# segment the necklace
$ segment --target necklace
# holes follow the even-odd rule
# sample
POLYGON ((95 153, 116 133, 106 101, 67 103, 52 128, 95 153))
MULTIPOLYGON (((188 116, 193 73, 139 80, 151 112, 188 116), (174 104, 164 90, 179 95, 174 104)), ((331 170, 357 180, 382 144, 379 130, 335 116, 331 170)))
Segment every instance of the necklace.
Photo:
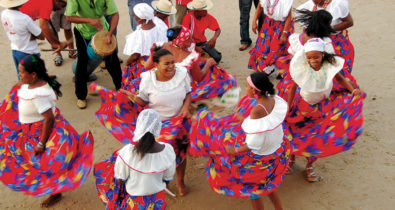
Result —
POLYGON ((322 88, 325 87, 326 82, 327 78, 327 72, 325 71, 325 67, 326 66, 322 65, 322 69, 321 69, 317 71, 313 70, 311 66, 309 64, 309 69, 311 74, 313 78, 316 82, 318 88, 322 88))
POLYGON ((272 16, 274 13, 275 8, 277 5, 279 1, 280 0, 275 0, 273 4, 272 4, 270 0, 267 0, 266 9, 269 16, 272 16))
MULTIPOLYGON (((333 0, 324 0, 323 7, 322 7, 325 11, 327 7, 331 2, 333 0)), ((313 10, 313 12, 317 11, 318 7, 317 9, 318 5, 319 4, 315 4, 313 10)))

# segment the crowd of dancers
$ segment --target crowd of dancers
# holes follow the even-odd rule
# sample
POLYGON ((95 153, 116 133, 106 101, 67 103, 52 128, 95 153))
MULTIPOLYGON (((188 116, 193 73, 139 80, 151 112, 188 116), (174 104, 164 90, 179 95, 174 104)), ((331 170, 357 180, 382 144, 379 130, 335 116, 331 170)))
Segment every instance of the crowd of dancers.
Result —
MULTIPOLYGON (((76 68, 75 83, 78 108, 86 108, 88 90, 100 94, 101 105, 94 115, 112 135, 125 146, 113 152, 109 158, 93 165, 93 136, 89 131, 79 134, 62 116, 56 106, 56 100, 61 96, 60 85, 53 76, 49 76, 34 39, 43 37, 43 32, 29 17, 18 10, 28 0, 0 0, 0 5, 6 8, 2 13, 2 23, 9 38, 20 81, 11 90, 0 105, 0 180, 9 188, 35 196, 51 195, 41 203, 45 207, 53 205, 62 198, 62 193, 80 186, 87 178, 92 168, 99 197, 108 209, 166 209, 165 193, 173 195, 166 187, 175 175, 179 197, 188 194, 187 184, 184 180, 188 156, 207 157, 206 177, 212 190, 221 195, 250 199, 253 209, 263 209, 262 196, 268 195, 276 210, 283 209, 280 197, 276 192, 286 174, 292 174, 296 156, 306 157, 305 177, 308 182, 319 182, 322 178, 312 167, 318 159, 349 150, 363 130, 363 118, 362 109, 365 93, 361 91, 352 73, 354 49, 346 30, 354 24, 346 0, 309 0, 293 10, 293 0, 260 0, 253 19, 252 30, 259 31, 255 46, 249 51, 250 57, 245 66, 254 71, 246 79, 246 94, 235 103, 226 97, 239 97, 237 79, 219 65, 222 55, 215 47, 221 32, 217 20, 206 11, 214 6, 210 0, 176 1, 182 14, 177 15, 178 26, 169 28, 169 16, 178 12, 169 0, 152 1, 151 5, 144 3, 133 4, 132 12, 134 31, 127 35, 123 53, 128 56, 122 71, 116 51, 103 58, 117 90, 111 90, 93 82, 88 86, 90 58, 87 49, 93 35, 100 30, 107 30, 107 43, 111 43, 111 36, 116 33, 119 16, 114 0, 52 0, 65 9, 64 15, 75 24, 74 32, 78 59, 76 68), (219 117, 214 110, 237 106, 232 114, 219 117), (294 22, 301 23, 303 33, 294 33, 294 22), (208 40, 204 33, 207 28, 215 32, 208 40), (263 13, 264 19, 261 26, 257 22, 263 13), (272 84, 277 73, 277 85, 272 84), (108 23, 103 15, 110 16, 108 23), (17 28, 11 25, 22 24, 17 28)), ((58 50, 67 46, 58 42, 58 50)), ((249 46, 241 46, 241 51, 249 46)))

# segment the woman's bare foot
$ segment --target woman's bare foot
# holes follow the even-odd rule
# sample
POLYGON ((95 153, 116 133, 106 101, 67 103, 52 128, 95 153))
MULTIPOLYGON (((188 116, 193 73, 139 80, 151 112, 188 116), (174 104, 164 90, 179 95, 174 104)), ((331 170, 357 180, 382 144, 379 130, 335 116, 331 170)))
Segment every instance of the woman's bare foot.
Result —
POLYGON ((178 184, 178 191, 180 196, 185 196, 189 191, 187 187, 186 188, 185 184, 178 184))
POLYGON ((322 177, 318 175, 318 174, 314 172, 314 168, 313 167, 309 167, 305 169, 306 176, 306 180, 311 183, 316 182, 318 182, 322 180, 322 177))
POLYGON ((58 194, 51 195, 45 200, 41 203, 41 207, 46 208, 47 208, 55 204, 61 200, 62 196, 60 193, 56 193, 58 194))

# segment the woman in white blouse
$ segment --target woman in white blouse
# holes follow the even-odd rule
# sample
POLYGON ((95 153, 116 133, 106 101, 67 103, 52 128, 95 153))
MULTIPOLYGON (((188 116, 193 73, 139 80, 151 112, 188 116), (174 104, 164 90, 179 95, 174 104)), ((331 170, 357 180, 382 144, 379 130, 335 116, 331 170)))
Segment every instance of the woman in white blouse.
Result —
POLYGON ((330 38, 331 38, 337 55, 339 55, 345 59, 344 70, 345 71, 351 74, 353 65, 354 57, 354 47, 349 38, 348 31, 347 29, 353 26, 353 20, 351 14, 349 10, 349 5, 348 0, 309 0, 296 8, 299 10, 306 9, 310 11, 325 10, 331 13, 333 19, 331 25, 336 32, 332 34, 330 38))
POLYGON ((80 136, 77 132, 62 116, 56 106, 57 96, 61 96, 60 85, 56 80, 50 78, 46 71, 44 61, 36 55, 28 55, 22 59, 19 65, 21 86, 15 85, 0 107, 1 136, 0 143, 0 161, 2 165, 0 169, 0 180, 8 187, 16 191, 21 191, 29 195, 38 196, 51 195, 41 203, 41 207, 48 207, 58 202, 62 197, 62 192, 71 190, 81 185, 86 179, 92 167, 93 138, 89 131, 80 136))
POLYGON ((105 195, 106 199, 101 198, 105 203, 107 209, 166 209, 166 203, 164 193, 168 182, 172 180, 175 172, 176 164, 176 156, 172 146, 166 143, 162 143, 156 142, 155 137, 159 137, 161 129, 161 119, 158 113, 152 109, 145 109, 138 115, 136 128, 132 143, 126 145, 112 155, 109 160, 103 161, 95 165, 95 174, 97 182, 97 188, 100 195, 105 195), (114 189, 110 189, 105 187, 113 185, 114 189), (111 171, 114 173, 103 173, 103 171, 111 171), (110 183, 105 182, 99 180, 106 180, 110 183))

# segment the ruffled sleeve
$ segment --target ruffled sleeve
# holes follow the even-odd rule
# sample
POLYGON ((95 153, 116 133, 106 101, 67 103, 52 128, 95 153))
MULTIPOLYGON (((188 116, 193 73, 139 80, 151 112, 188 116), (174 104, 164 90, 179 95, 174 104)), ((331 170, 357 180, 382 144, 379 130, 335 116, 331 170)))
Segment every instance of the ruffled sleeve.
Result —
MULTIPOLYGON (((117 180, 118 179, 125 181, 128 179, 130 171, 129 167, 125 164, 123 160, 118 156, 115 163, 114 170, 114 176, 117 180)), ((128 146, 127 144, 124 148, 128 146)), ((121 148, 120 152, 122 150, 121 148)))
POLYGON ((293 55, 299 50, 303 48, 301 48, 302 44, 300 42, 300 35, 302 34, 293 33, 295 34, 290 35, 289 40, 290 45, 288 49, 288 53, 292 55, 293 55))
POLYGON ((175 156, 174 157, 174 160, 172 164, 170 165, 169 169, 164 172, 163 180, 165 181, 169 181, 173 180, 176 169, 176 165, 175 154, 174 150, 172 146, 168 144, 164 144, 166 145, 166 148, 164 149, 168 150, 165 152, 171 157, 175 156))
POLYGON ((56 95, 51 87, 48 84, 44 85, 44 86, 32 89, 28 89, 28 85, 23 85, 18 93, 18 97, 19 97, 24 100, 31 100, 33 103, 36 109, 39 114, 42 114, 48 110, 55 107, 56 103, 56 95))
POLYGON ((138 95, 136 96, 142 99, 143 101, 147 102, 149 101, 148 90, 148 89, 150 85, 150 71, 145 72, 141 73, 141 81, 138 95))
POLYGON ((332 15, 337 18, 344 18, 348 16, 349 14, 349 5, 347 0, 338 0, 338 2, 334 9, 333 8, 333 13, 332 15))
POLYGON ((126 36, 126 42, 123 53, 128 56, 130 56, 133 54, 137 53, 141 55, 143 55, 144 35, 142 30, 141 29, 133 32, 126 36))

